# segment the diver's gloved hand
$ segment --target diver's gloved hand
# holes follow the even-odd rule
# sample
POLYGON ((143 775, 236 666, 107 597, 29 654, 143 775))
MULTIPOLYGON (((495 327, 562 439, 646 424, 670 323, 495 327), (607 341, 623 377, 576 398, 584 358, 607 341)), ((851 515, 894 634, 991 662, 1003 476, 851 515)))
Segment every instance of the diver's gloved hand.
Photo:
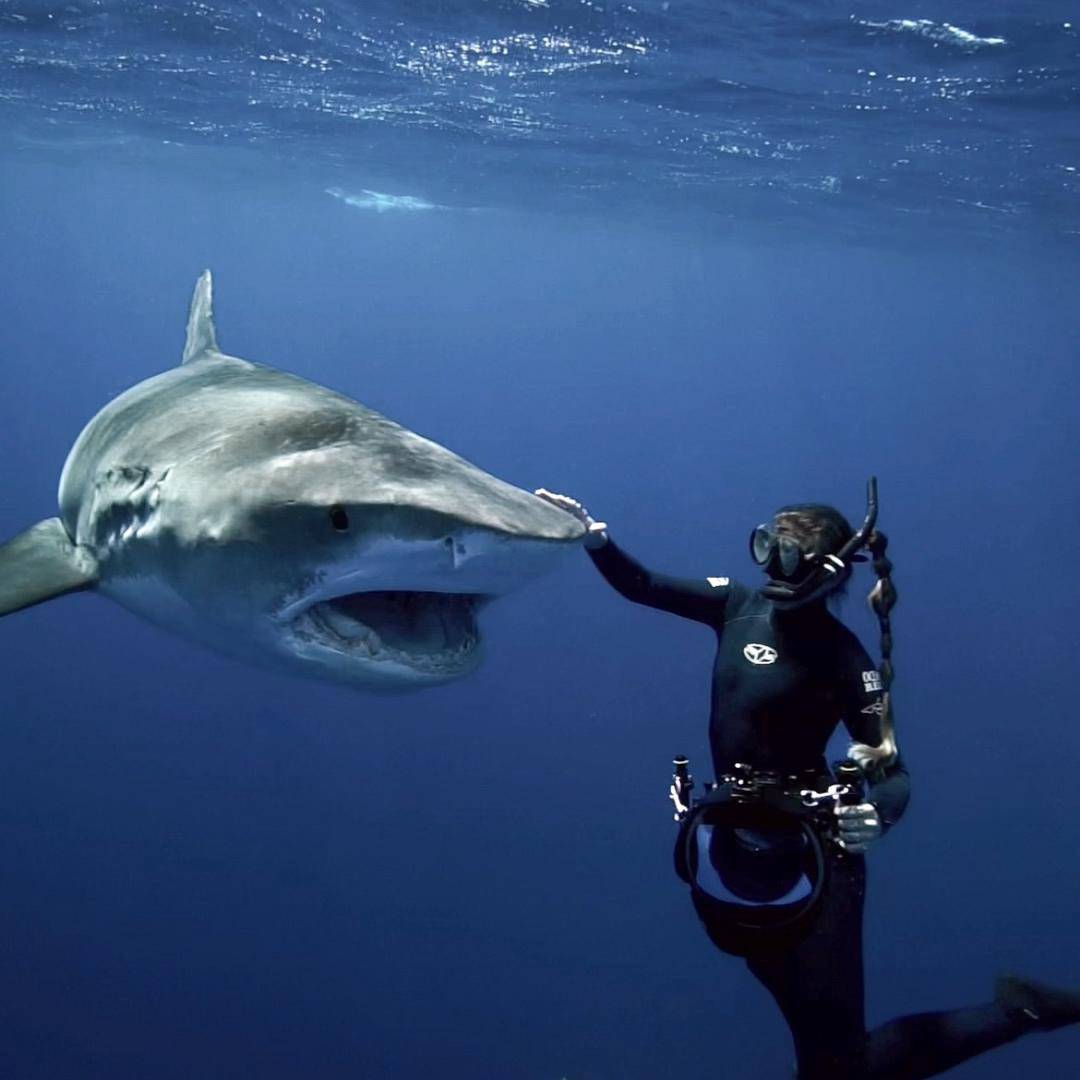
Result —
POLYGON ((837 805, 834 811, 838 820, 838 839, 841 847, 853 854, 864 854, 871 845, 881 837, 883 829, 880 817, 876 808, 872 803, 867 802, 855 805, 837 805))
POLYGON ((600 547, 607 542, 606 523, 594 520, 584 506, 578 501, 568 496, 551 492, 543 488, 535 489, 534 494, 555 506, 569 513, 582 523, 587 531, 583 542, 585 547, 593 549, 600 547))

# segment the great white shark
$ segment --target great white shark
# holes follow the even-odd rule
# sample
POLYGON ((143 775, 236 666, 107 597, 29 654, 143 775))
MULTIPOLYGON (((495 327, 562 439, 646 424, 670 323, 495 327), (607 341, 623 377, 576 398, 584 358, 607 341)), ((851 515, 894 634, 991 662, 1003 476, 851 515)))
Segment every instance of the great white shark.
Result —
POLYGON ((135 385, 102 408, 81 431, 66 460, 59 484, 59 516, 40 522, 0 547, 0 616, 76 590, 95 589, 152 622, 239 658, 373 689, 414 689, 459 678, 476 668, 481 654, 477 615, 481 606, 545 571, 583 535, 582 526, 569 515, 339 393, 292 375, 220 352, 213 320, 211 274, 207 271, 198 279, 190 309, 182 364, 135 385))

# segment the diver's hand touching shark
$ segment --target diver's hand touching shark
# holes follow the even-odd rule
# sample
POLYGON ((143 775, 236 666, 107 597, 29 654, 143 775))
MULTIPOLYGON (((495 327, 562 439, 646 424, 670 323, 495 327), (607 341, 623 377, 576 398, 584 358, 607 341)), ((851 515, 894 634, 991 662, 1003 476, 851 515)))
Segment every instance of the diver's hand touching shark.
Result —
POLYGON ((544 488, 537 488, 534 494, 552 505, 565 511, 574 517, 584 526, 586 531, 583 543, 586 548, 595 549, 603 546, 608 540, 606 522, 595 521, 581 502, 568 496, 552 492, 544 488))

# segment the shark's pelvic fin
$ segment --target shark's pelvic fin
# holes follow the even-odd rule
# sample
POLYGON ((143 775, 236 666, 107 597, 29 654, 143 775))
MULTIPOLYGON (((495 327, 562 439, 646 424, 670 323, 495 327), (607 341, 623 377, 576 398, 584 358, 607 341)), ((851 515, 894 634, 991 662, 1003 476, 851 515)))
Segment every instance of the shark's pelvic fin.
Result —
POLYGON ((98 579, 97 561, 85 548, 73 544, 59 518, 54 517, 40 522, 0 547, 0 615, 7 614, 66 593, 91 587, 98 579))
POLYGON ((194 361, 209 353, 218 353, 218 348, 213 320, 212 299, 212 273, 207 269, 202 273, 197 281, 190 306, 185 345, 182 362, 186 364, 194 361))

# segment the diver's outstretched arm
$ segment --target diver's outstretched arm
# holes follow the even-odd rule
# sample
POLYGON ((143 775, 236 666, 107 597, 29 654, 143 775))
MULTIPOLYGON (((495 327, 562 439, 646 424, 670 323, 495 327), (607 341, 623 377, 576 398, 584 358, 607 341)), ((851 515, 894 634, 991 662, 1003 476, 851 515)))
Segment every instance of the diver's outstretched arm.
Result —
POLYGON ((608 536, 606 523, 596 521, 579 501, 540 488, 535 494, 571 514, 584 525, 587 531, 584 543, 590 557, 608 583, 626 598, 634 602, 715 626, 722 624, 724 609, 733 587, 728 578, 683 579, 655 573, 647 569, 616 545, 608 536))

